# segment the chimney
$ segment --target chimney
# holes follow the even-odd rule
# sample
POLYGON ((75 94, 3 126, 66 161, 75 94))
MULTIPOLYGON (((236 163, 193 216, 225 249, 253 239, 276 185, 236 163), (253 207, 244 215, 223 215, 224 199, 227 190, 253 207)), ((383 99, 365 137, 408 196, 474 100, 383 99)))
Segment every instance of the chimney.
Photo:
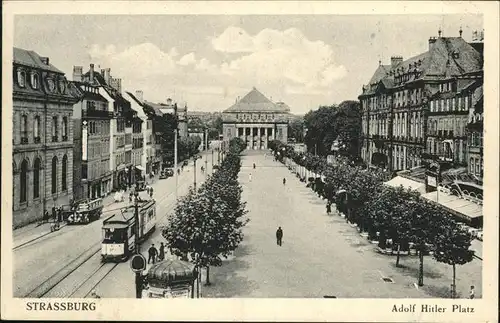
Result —
POLYGON ((104 68, 104 72, 103 76, 105 81, 109 86, 110 82, 110 68, 106 68, 105 70, 104 68))
POLYGON ((142 90, 138 90, 135 92, 135 96, 137 99, 138 100, 142 103, 143 101, 143 92, 142 90))
POLYGON ((74 66, 73 69, 73 81, 77 81, 81 82, 82 80, 82 75, 83 67, 81 66, 74 66))
POLYGON ((94 64, 90 64, 90 68, 89 75, 90 83, 93 83, 94 81, 94 64))
POLYGON ((432 49, 436 41, 436 37, 430 37, 429 40, 429 52, 432 49))
POLYGON ((394 68, 395 67, 403 61, 403 60, 402 56, 392 56, 391 59, 391 68, 394 68))
POLYGON ((47 57, 40 57, 41 60, 43 64, 48 65, 49 65, 49 58, 47 57))
POLYGON ((462 27, 460 27, 459 32, 459 37, 461 38, 462 37, 462 33, 463 33, 462 27))

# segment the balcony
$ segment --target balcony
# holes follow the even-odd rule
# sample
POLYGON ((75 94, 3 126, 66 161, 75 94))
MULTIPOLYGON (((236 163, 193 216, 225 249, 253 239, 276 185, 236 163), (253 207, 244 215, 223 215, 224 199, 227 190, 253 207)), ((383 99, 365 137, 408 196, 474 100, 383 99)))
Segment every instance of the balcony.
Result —
POLYGON ((39 135, 38 137, 34 137, 34 143, 38 144, 39 143, 41 142, 41 138, 39 135))
POLYGON ((113 112, 105 111, 103 110, 89 109, 87 110, 83 110, 82 115, 83 117, 102 118, 113 118, 113 112))
POLYGON ((62 136, 62 140, 63 142, 68 140, 68 136, 66 135, 67 136, 62 136))
POLYGON ((52 142, 58 142, 58 136, 56 135, 57 136, 52 136, 52 142))
POLYGON ((28 138, 26 137, 21 137, 21 144, 28 144, 28 138))

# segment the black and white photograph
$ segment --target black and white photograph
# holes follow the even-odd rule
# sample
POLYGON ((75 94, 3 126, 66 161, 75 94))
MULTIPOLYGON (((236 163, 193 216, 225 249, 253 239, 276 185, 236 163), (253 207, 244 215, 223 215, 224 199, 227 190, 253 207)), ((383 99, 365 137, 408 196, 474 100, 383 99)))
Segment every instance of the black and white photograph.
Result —
POLYGON ((193 318, 208 320, 214 317, 192 316, 194 299, 216 305, 204 305, 219 319, 369 320, 495 321, 498 276, 498 170, 498 48, 498 3, 426 3, 402 5, 360 3, 365 9, 341 2, 323 3, 248 2, 211 4, 207 2, 168 2, 139 3, 78 1, 44 6, 39 2, 12 3, 3 36, 2 147, 2 264, 2 298, 13 300, 20 312, 9 311, 10 318, 69 319, 75 317, 100 320, 193 318), (378 315, 362 315, 360 308, 368 300, 388 300, 368 305, 378 315), (305 311, 299 316, 286 316, 287 306, 290 311, 305 311))

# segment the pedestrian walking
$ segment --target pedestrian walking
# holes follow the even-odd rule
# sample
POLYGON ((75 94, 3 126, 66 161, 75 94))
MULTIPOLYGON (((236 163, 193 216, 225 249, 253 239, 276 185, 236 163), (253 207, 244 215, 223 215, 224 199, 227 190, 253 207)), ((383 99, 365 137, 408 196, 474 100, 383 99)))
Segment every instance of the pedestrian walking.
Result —
POLYGON ((286 185, 286 178, 283 178, 283 185, 286 185))
POLYGON ((326 206, 326 211, 329 216, 331 213, 331 204, 329 201, 326 206))
POLYGON ((156 258, 158 255, 158 251, 154 245, 153 243, 150 248, 148 250, 148 265, 151 261, 154 264, 156 262, 156 258))
POLYGON ((249 173, 249 182, 252 182, 252 175, 253 174, 249 173))
POLYGON ((475 287, 472 285, 470 288, 469 294, 469 298, 472 299, 476 298, 475 297, 475 287))
POLYGON ((47 223, 49 220, 50 216, 48 210, 45 210, 43 217, 43 223, 47 223))
POLYGON ((165 259, 165 246, 163 242, 161 242, 159 249, 159 260, 162 261, 165 259))
POLYGON ((277 245, 281 246, 282 245, 283 231, 281 227, 279 227, 276 232, 277 245))
POLYGON ((256 169, 256 165, 257 164, 253 163, 253 169, 256 169))
POLYGON ((152 198, 153 194, 153 189, 154 188, 150 187, 149 192, 150 197, 152 198))

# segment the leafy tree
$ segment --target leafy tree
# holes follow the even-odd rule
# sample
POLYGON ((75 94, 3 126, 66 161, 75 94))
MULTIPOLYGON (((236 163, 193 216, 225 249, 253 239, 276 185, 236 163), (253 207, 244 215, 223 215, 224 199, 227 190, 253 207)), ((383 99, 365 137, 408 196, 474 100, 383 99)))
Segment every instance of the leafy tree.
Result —
POLYGON ((440 214, 436 214, 436 221, 441 222, 437 226, 438 230, 434 242, 434 252, 433 257, 439 262, 445 263, 452 266, 453 275, 452 294, 452 298, 456 297, 456 265, 462 265, 472 261, 473 260, 474 252, 469 249, 473 238, 471 234, 460 228, 460 226, 453 220, 451 218, 447 211, 441 209, 440 214))
POLYGON ((168 225, 163 228, 162 232, 172 253, 185 259, 190 258, 198 268, 207 267, 207 284, 210 284, 209 275, 209 266, 220 266, 223 258, 227 257, 229 253, 235 250, 243 238, 242 228, 249 221, 242 218, 246 214, 245 203, 241 201, 241 194, 242 190, 237 180, 237 176, 241 166, 237 142, 233 142, 230 146, 228 156, 224 160, 219 171, 208 178, 198 191, 191 190, 185 197, 181 198, 173 214, 169 216, 168 225))
POLYGON ((361 135, 361 106, 359 101, 344 101, 339 104, 335 118, 334 126, 337 130, 340 149, 339 153, 346 155, 352 159, 358 157, 360 153, 360 143, 359 139, 361 135))
POLYGON ((302 118, 296 118, 292 120, 291 120, 288 125, 288 137, 292 137, 296 139, 296 143, 297 141, 299 143, 304 141, 304 119, 302 118))
POLYGON ((321 156, 326 156, 330 151, 331 146, 337 135, 337 131, 334 127, 335 122, 336 106, 322 106, 317 110, 308 112, 304 117, 304 124, 307 130, 304 140, 310 153, 316 153, 321 156))

